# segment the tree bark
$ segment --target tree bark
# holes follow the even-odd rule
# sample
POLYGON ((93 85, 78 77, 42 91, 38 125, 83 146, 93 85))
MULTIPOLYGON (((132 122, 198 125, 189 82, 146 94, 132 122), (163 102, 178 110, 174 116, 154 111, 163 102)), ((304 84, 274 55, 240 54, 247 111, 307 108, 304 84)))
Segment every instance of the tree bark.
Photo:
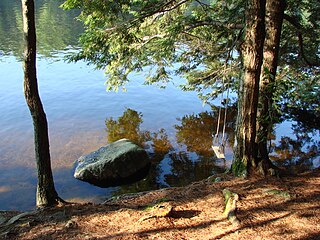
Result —
POLYGON ((248 0, 247 4, 246 19, 246 33, 244 46, 242 50, 244 69, 244 76, 239 87, 239 99, 238 106, 237 127, 236 132, 237 144, 234 151, 234 157, 232 165, 232 172, 236 175, 246 175, 251 174, 253 170, 257 167, 258 159, 257 160, 258 150, 256 140, 256 126, 257 110, 259 95, 259 85, 260 75, 263 57, 263 48, 265 36, 265 10, 266 0, 248 0))
POLYGON ((275 90, 275 80, 278 62, 278 57, 279 53, 281 32, 286 4, 285 0, 266 0, 266 37, 264 45, 263 58, 263 65, 261 70, 260 83, 260 106, 258 109, 258 122, 257 127, 258 131, 257 138, 258 150, 259 148, 258 156, 260 159, 261 172, 265 174, 267 170, 272 165, 269 157, 267 143, 269 134, 271 134, 274 119, 274 115, 272 107, 273 103, 273 94, 275 90))
POLYGON ((36 35, 34 13, 34 0, 21 0, 22 4, 24 40, 25 42, 24 63, 24 90, 25 98, 33 120, 34 132, 35 155, 37 167, 38 179, 36 198, 36 207, 45 207, 55 205, 59 202, 59 198, 54 186, 54 183, 52 173, 50 157, 48 131, 46 115, 44 111, 38 91, 38 88, 36 72, 36 35))

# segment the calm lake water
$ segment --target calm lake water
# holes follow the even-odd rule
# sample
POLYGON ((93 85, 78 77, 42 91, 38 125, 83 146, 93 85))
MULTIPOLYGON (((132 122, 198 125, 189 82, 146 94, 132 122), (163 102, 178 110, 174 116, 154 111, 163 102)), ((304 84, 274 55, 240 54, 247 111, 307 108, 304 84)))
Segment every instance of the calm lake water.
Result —
MULTIPOLYGON (((66 63, 63 59, 67 53, 73 51, 82 28, 74 19, 78 12, 65 12, 58 8, 63 1, 37 0, 36 10, 38 37, 38 60, 37 64, 39 89, 49 124, 50 146, 55 183, 59 195, 66 200, 82 202, 86 201, 101 202, 111 196, 123 193, 149 190, 170 186, 181 186, 207 177, 217 172, 221 172, 231 165, 232 154, 230 146, 233 142, 233 122, 237 110, 232 108, 228 111, 227 128, 229 139, 226 155, 226 161, 218 160, 211 149, 212 137, 216 127, 218 107, 203 105, 196 92, 183 92, 177 86, 185 81, 176 77, 173 83, 168 85, 166 89, 143 85, 144 74, 131 74, 132 81, 126 86, 127 92, 106 92, 105 77, 102 71, 98 71, 82 62, 74 63, 66 63), (74 161, 82 155, 97 149, 103 145, 124 137, 129 138, 144 146, 151 156, 152 164, 149 177, 132 185, 110 188, 99 188, 73 178, 74 161)), ((35 168, 32 121, 23 94, 23 76, 21 58, 23 47, 21 31, 21 13, 19 0, 0 0, 0 111, 0 209, 31 210, 35 204, 36 172, 35 168)), ((284 136, 294 137, 290 122, 285 122, 276 128, 276 143, 284 136)), ((305 165, 310 168, 319 166, 319 155, 309 157, 305 165)), ((279 151, 274 153, 275 159, 283 153, 279 151)), ((309 145, 300 147, 307 153, 309 145)), ((284 158, 283 164, 293 164, 284 158)))

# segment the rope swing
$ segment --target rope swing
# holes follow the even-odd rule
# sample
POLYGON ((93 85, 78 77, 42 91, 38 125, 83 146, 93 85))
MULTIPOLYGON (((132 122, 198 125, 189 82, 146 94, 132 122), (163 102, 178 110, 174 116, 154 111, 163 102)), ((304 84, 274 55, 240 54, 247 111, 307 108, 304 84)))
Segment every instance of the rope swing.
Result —
POLYGON ((225 148, 227 140, 226 133, 225 135, 226 126, 227 114, 229 99, 229 92, 230 86, 225 85, 229 83, 229 79, 227 76, 227 69, 229 64, 230 70, 232 67, 230 61, 233 55, 233 49, 235 45, 237 38, 238 37, 234 36, 233 42, 230 47, 226 58, 224 64, 224 70, 222 80, 222 84, 221 91, 222 89, 221 98, 221 104, 219 108, 218 120, 217 125, 216 133, 213 138, 213 141, 212 148, 215 154, 218 159, 225 159, 225 148), (222 132, 221 139, 219 138, 220 124, 222 117, 222 106, 225 106, 225 110, 224 115, 222 122, 223 126, 222 127, 222 132), (224 98, 224 93, 226 90, 226 98, 224 98))
POLYGON ((225 159, 225 151, 226 141, 227 141, 225 132, 226 128, 227 111, 228 107, 229 95, 229 88, 227 89, 227 93, 226 98, 224 98, 225 84, 225 79, 223 76, 222 89, 221 100, 221 104, 219 108, 218 121, 217 123, 216 134, 214 135, 212 148, 215 154, 218 159, 225 159), (225 109, 223 119, 222 125, 223 123, 222 129, 222 133, 221 138, 219 138, 220 134, 219 135, 220 129, 220 124, 222 117, 222 106, 225 105, 225 109))
MULTIPOLYGON (((212 148, 215 154, 218 159, 225 159, 225 148, 227 140, 225 132, 226 128, 227 113, 229 100, 229 87, 226 88, 226 75, 224 74, 222 78, 222 87, 221 100, 221 104, 219 108, 218 119, 216 131, 216 134, 214 135, 212 148), (220 129, 220 124, 222 117, 222 106, 225 106, 224 116, 223 117, 222 124, 223 124, 222 128, 222 132, 221 139, 219 138, 220 134, 219 135, 220 129), (224 93, 227 89, 226 98, 224 98, 224 93)), ((229 52, 226 60, 224 66, 225 73, 227 68, 228 62, 232 54, 232 50, 229 52)))

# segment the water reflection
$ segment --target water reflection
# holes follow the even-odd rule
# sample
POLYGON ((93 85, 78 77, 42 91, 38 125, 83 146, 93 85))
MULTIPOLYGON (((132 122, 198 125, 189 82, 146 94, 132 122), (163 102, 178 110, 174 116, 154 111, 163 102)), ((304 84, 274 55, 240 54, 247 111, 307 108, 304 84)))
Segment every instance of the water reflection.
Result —
MULTIPOLYGON (((107 118, 105 122, 108 142, 112 142, 123 138, 127 138, 144 147, 149 153, 152 162, 149 174, 146 178, 134 184, 123 186, 113 193, 114 195, 131 192, 144 191, 169 186, 182 186, 195 181, 203 179, 215 173, 225 171, 228 165, 226 160, 220 160, 216 158, 211 148, 212 143, 212 139, 217 123, 218 108, 213 106, 213 112, 202 112, 198 114, 190 114, 178 119, 179 124, 174 125, 176 138, 178 145, 174 147, 170 141, 165 129, 161 129, 156 132, 141 130, 141 125, 143 122, 143 114, 132 109, 126 109, 121 116, 116 119, 112 118, 107 118)), ((233 144, 234 134, 234 129, 233 127, 236 111, 235 107, 231 107, 227 114, 226 131, 228 138, 228 145, 233 144)))
MULTIPOLYGON (((45 57, 53 57, 57 51, 66 49, 77 45, 79 36, 83 31, 82 24, 74 18, 79 14, 79 11, 73 10, 67 12, 58 7, 65 1, 63 0, 37 0, 35 3, 35 14, 37 33, 37 39, 38 43, 37 50, 39 54, 45 57)), ((22 21, 21 4, 20 0, 0 0, 0 55, 13 55, 20 59, 23 53, 23 44, 22 21)))
MULTIPOLYGON (((174 125, 175 130, 175 137, 174 141, 179 145, 175 146, 170 141, 165 129, 161 129, 157 132, 152 132, 140 129, 143 122, 143 114, 132 109, 126 109, 118 119, 106 118, 106 127, 108 142, 115 141, 122 138, 128 138, 147 149, 152 159, 152 165, 149 175, 143 180, 133 184, 121 187, 112 194, 115 195, 125 193, 150 190, 170 186, 183 186, 195 181, 203 179, 215 173, 220 173, 225 171, 230 165, 232 157, 224 159, 217 159, 212 151, 211 146, 218 122, 218 107, 211 105, 212 111, 207 111, 196 114, 189 114, 177 119, 179 123, 174 125)), ((280 142, 276 142, 274 134, 269 137, 272 142, 270 151, 275 153, 270 157, 277 165, 286 167, 287 169, 301 172, 314 168, 315 159, 319 158, 319 141, 311 137, 307 134, 303 134, 299 131, 296 141, 289 137, 282 137, 280 142)), ((228 108, 226 121, 227 151, 232 156, 232 148, 234 144, 235 131, 236 105, 228 108)), ((223 107, 222 113, 223 115, 225 110, 223 107)))
MULTIPOLYGON (((201 156, 210 157, 213 153, 211 149, 214 134, 216 133, 216 129, 218 122, 218 111, 219 111, 217 106, 212 105, 211 107, 213 111, 211 112, 203 112, 196 115, 195 114, 183 116, 181 119, 177 119, 181 122, 180 125, 174 125, 177 131, 176 136, 178 143, 186 145, 189 152, 194 152, 201 156)), ((225 124, 221 118, 220 121, 220 126, 226 125, 226 138, 229 146, 233 146, 235 137, 234 136, 234 125, 237 111, 235 106, 228 107, 226 120, 225 124)), ((223 117, 225 113, 225 108, 222 108, 221 111, 223 117)))
POLYGON ((142 113, 138 113, 137 111, 127 108, 120 117, 116 121, 112 117, 106 119, 105 124, 106 124, 107 138, 109 143, 114 142, 120 139, 125 138, 129 139, 138 145, 143 146, 145 142, 147 142, 150 137, 150 133, 147 131, 141 131, 140 126, 143 121, 142 118, 142 113))
POLYGON ((298 130, 298 126, 303 127, 301 128, 306 129, 306 124, 298 124, 293 126, 294 132, 294 136, 282 136, 279 142, 273 145, 273 153, 270 158, 279 166, 284 168, 288 171, 292 173, 299 173, 307 171, 315 168, 320 167, 320 144, 319 135, 314 132, 314 128, 311 132, 303 132, 302 129, 298 130))
POLYGON ((150 170, 148 176, 144 179, 136 183, 127 186, 123 186, 117 191, 113 194, 116 195, 122 193, 132 192, 143 191, 154 189, 161 187, 157 180, 157 177, 162 171, 159 164, 167 153, 173 148, 164 129, 161 129, 157 132, 143 131, 140 129, 143 122, 143 116, 141 112, 140 113, 132 109, 127 108, 119 118, 115 121, 112 117, 105 120, 108 143, 113 142, 123 138, 126 138, 147 149, 151 158, 151 165, 150 170))
POLYGON ((3 193, 8 192, 12 189, 8 186, 0 186, 0 193, 3 193))

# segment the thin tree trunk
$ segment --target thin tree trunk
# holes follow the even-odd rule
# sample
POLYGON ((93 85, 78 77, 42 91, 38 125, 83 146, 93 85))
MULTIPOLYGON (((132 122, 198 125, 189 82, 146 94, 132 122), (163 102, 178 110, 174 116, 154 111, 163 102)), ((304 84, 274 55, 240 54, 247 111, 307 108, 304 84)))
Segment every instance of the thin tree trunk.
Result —
POLYGON ((24 63, 23 70, 24 68, 24 90, 25 98, 33 120, 34 132, 35 153, 38 175, 38 180, 36 198, 36 206, 39 207, 51 206, 57 204, 59 200, 59 198, 54 186, 50 160, 49 143, 47 121, 45 113, 39 96, 36 73, 36 36, 34 14, 34 0, 22 0, 23 25, 24 37, 25 42, 24 63))
POLYGON ((263 55, 263 63, 260 80, 260 107, 258 110, 258 123, 257 127, 258 131, 257 137, 257 141, 259 148, 259 157, 263 166, 263 172, 272 165, 269 159, 267 143, 269 134, 271 134, 274 117, 272 106, 273 104, 273 94, 275 90, 275 80, 278 62, 278 57, 279 53, 281 32, 286 4, 285 0, 266 0, 266 29, 267 29, 263 55))
POLYGON ((256 142, 256 126, 257 110, 259 95, 259 84, 261 68, 263 57, 263 47, 265 36, 265 0, 248 0, 247 4, 246 19, 246 29, 245 44, 242 52, 244 63, 244 77, 240 83, 236 134, 237 140, 237 145, 235 148, 232 169, 233 173, 237 175, 249 175, 257 165, 257 158, 258 150, 256 142))

